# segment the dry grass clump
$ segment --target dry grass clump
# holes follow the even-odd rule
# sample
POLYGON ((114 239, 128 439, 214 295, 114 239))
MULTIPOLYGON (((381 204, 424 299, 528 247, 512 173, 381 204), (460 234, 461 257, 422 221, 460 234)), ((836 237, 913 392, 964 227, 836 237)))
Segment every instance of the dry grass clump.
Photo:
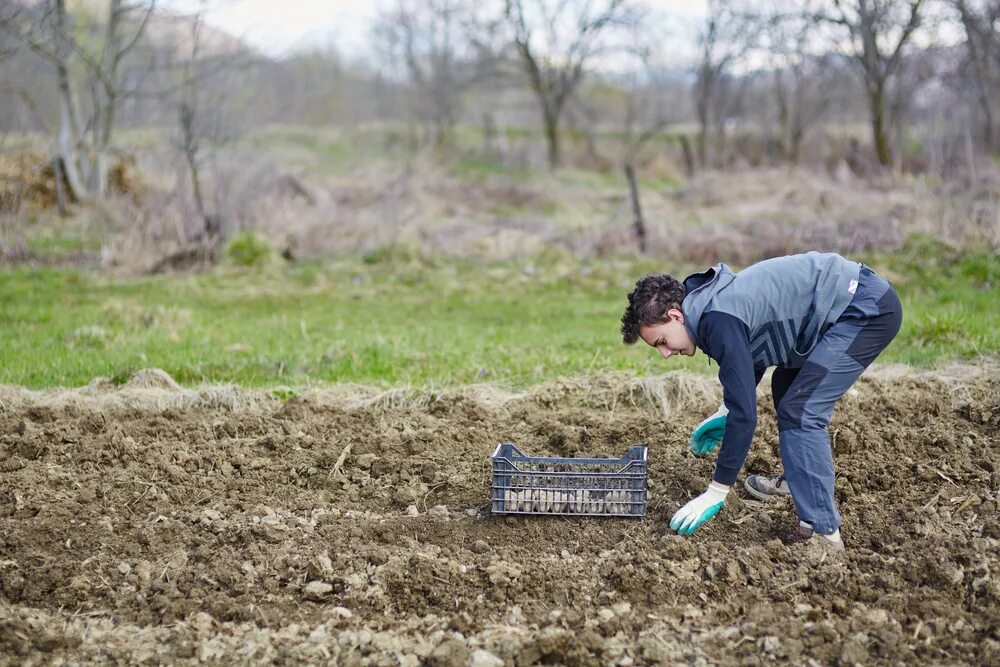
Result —
POLYGON ((124 384, 117 386, 108 378, 96 378, 87 386, 73 389, 61 388, 34 390, 0 384, 0 410, 15 405, 29 405, 62 410, 84 411, 92 410, 111 415, 137 411, 161 412, 169 410, 220 409, 232 412, 250 412, 277 405, 280 401, 272 392, 261 390, 247 390, 231 384, 208 385, 193 389, 184 388, 162 369, 152 368, 137 371, 124 384))
MULTIPOLYGON (((744 172, 712 172, 700 174, 674 194, 644 193, 650 252, 654 256, 703 264, 720 260, 742 266, 770 257, 819 249, 850 254, 875 251, 890 251, 899 247, 911 233, 921 232, 958 243, 972 243, 1000 249, 1000 200, 995 186, 969 190, 935 185, 918 178, 883 179, 877 186, 849 177, 834 177, 804 169, 758 169, 744 172)), ((600 256, 634 252, 636 241, 624 220, 620 226, 594 235, 592 250, 600 256)), ((993 177, 1000 183, 1000 172, 993 177)))
POLYGON ((540 385, 527 391, 524 399, 540 407, 549 408, 580 406, 612 412, 619 407, 644 407, 659 412, 666 418, 681 406, 700 407, 719 402, 718 382, 711 378, 682 371, 672 371, 660 376, 637 378, 625 373, 604 373, 591 376, 565 378, 540 385))
POLYGON ((651 235, 650 246, 655 254, 701 265, 713 264, 721 260, 734 265, 745 266, 768 258, 817 250, 839 252, 846 255, 876 251, 888 251, 899 248, 907 237, 900 217, 890 210, 884 217, 796 226, 769 220, 733 224, 728 226, 710 225, 696 229, 686 229, 667 236, 661 233, 651 235))
POLYGON ((21 206, 26 204, 44 208, 54 207, 57 201, 56 184, 51 160, 42 154, 27 150, 0 155, 0 212, 17 212, 21 206))
POLYGON ((358 384, 340 384, 310 389, 299 395, 303 400, 320 405, 333 405, 350 410, 359 410, 381 414, 401 410, 428 410, 434 405, 452 405, 464 402, 495 410, 502 410, 507 403, 525 395, 520 392, 514 392, 488 384, 475 384, 444 390, 423 390, 410 387, 401 387, 384 390, 358 384))
MULTIPOLYGON (((624 373, 611 373, 557 380, 521 392, 511 391, 488 384, 477 384, 446 390, 421 390, 407 387, 384 390, 355 384, 334 385, 286 392, 309 404, 378 413, 387 413, 400 410, 428 410, 434 405, 451 405, 466 403, 492 410, 503 410, 511 403, 524 401, 543 408, 579 406, 610 412, 621 406, 647 408, 667 415, 684 406, 702 408, 718 403, 719 389, 714 379, 679 371, 651 378, 633 378, 624 373)), ((0 404, 26 404, 60 408, 94 409, 112 413, 132 410, 203 409, 222 409, 234 412, 252 411, 280 405, 279 392, 268 390, 247 390, 234 385, 207 385, 192 390, 182 387, 161 369, 152 368, 135 372, 122 386, 115 386, 106 378, 98 378, 83 388, 33 391, 18 387, 0 386, 0 404)))
MULTIPOLYGON (((307 163, 285 166, 275 156, 246 148, 216 152, 202 174, 206 211, 225 239, 247 229, 259 232, 288 259, 375 252, 389 246, 403 246, 427 255, 495 260, 529 257, 553 247, 581 257, 636 254, 627 184, 617 170, 518 171, 490 163, 474 168, 434 160, 421 154, 399 162, 372 161, 349 173, 332 172, 307 163)), ((840 169, 832 174, 807 168, 767 167, 702 172, 680 185, 660 159, 639 172, 651 256, 700 264, 721 260, 743 265, 768 257, 816 249, 853 253, 894 249, 912 232, 925 232, 960 243, 969 240, 1000 247, 1000 201, 995 192, 1000 175, 984 171, 976 188, 940 185, 928 177, 903 176, 861 180, 840 169)), ((102 256, 104 267, 127 273, 145 273, 161 259, 195 242, 206 233, 206 222, 194 205, 181 163, 166 153, 142 155, 136 170, 145 175, 142 197, 115 197, 101 208, 112 221, 102 256)), ((122 165, 123 189, 136 189, 122 165)))
POLYGON ((201 387, 194 391, 185 392, 185 400, 184 409, 220 409, 235 413, 248 412, 253 412, 277 405, 279 399, 271 392, 265 391, 252 391, 246 390, 236 385, 226 384, 222 385, 212 385, 201 387))
MULTIPOLYGON (((136 411, 197 410, 223 410, 236 413, 275 409, 290 396, 309 405, 380 414, 406 410, 433 411, 436 406, 474 405, 493 412, 506 410, 512 405, 523 402, 543 409, 584 408, 612 414, 623 408, 647 410, 669 419, 677 411, 692 410, 701 414, 715 409, 721 400, 721 387, 715 378, 677 370, 658 376, 639 378, 620 372, 559 379, 521 391, 512 391, 488 384, 475 384, 447 390, 423 390, 407 387, 384 390, 358 384, 339 384, 310 388, 297 392, 292 390, 246 389, 231 384, 207 385, 192 389, 182 387, 160 368, 137 370, 124 385, 116 386, 107 378, 97 378, 84 388, 33 390, 0 384, 0 411, 26 405, 80 411, 92 410, 112 414, 136 411)), ((861 383, 891 386, 900 382, 918 382, 949 398, 954 408, 961 411, 977 410, 975 419, 1000 421, 1000 401, 995 379, 985 383, 983 378, 996 378, 1000 369, 1000 359, 986 359, 975 365, 955 363, 933 371, 918 371, 906 365, 875 365, 864 374, 861 383)), ((758 389, 758 401, 770 400, 766 385, 758 389)))
POLYGON ((160 368, 151 368, 149 369, 143 369, 135 372, 123 386, 126 390, 131 389, 158 389, 176 392, 183 391, 182 387, 168 374, 160 368))
MULTIPOLYGON (((15 213, 24 205, 42 209, 55 208, 58 202, 58 191, 53 158, 35 150, 20 150, 0 155, 0 212, 15 213)), ((134 156, 122 155, 109 167, 107 175, 108 191, 114 195, 129 195, 134 198, 141 196, 143 188, 136 175, 134 156)), ((68 190, 64 183, 64 191, 68 190)))

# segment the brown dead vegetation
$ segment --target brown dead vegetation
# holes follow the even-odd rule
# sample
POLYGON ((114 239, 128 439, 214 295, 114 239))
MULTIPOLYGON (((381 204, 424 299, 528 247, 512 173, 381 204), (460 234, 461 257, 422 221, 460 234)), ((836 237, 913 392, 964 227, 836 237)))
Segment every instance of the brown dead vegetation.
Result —
MULTIPOLYGON (((498 172, 470 179, 460 178, 435 159, 418 157, 400 167, 370 164, 349 175, 332 176, 285 166, 266 156, 244 150, 217 154, 206 177, 205 199, 212 203, 209 218, 214 226, 209 238, 181 180, 166 177, 180 165, 146 155, 142 166, 123 160, 114 167, 111 182, 131 196, 114 198, 101 207, 101 216, 110 220, 100 259, 105 268, 126 273, 193 270, 214 265, 227 238, 244 229, 259 231, 289 260, 402 248, 413 254, 496 260, 527 257, 551 247, 582 257, 636 254, 638 247, 625 177, 577 169, 553 175, 541 171, 531 178, 498 172), (142 187, 135 180, 139 169, 145 175, 142 187)), ((972 243, 1000 248, 1000 170, 981 169, 976 187, 937 183, 929 177, 885 176, 861 178, 846 167, 830 173, 803 168, 761 168, 702 173, 679 183, 667 180, 654 187, 655 178, 671 179, 663 153, 654 153, 639 162, 640 198, 645 221, 647 254, 665 260, 699 264, 721 260, 741 266, 767 257, 816 249, 852 253, 893 250, 912 232, 924 232, 957 244, 972 243)), ((48 206, 55 200, 50 173, 37 156, 10 163, 6 201, 34 198, 48 206)))
MULTIPOLYGON (((29 150, 0 154, 0 213, 15 214, 24 206, 35 210, 53 209, 59 205, 60 191, 67 192, 65 185, 57 182, 54 158, 29 150)), ((107 178, 109 194, 120 197, 141 198, 142 186, 137 179, 134 156, 122 155, 109 167, 107 178)))
POLYGON ((0 155, 0 212, 16 213, 23 204, 43 208, 51 208, 56 206, 57 198, 55 178, 51 160, 40 154, 28 151, 21 151, 0 155))

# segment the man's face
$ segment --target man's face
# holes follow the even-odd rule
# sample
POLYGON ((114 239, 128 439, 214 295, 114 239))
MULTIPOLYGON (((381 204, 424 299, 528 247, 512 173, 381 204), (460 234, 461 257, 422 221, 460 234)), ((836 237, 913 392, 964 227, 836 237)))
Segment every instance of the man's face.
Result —
POLYGON ((670 309, 666 314, 668 320, 663 323, 640 327, 639 336, 649 345, 659 350, 664 359, 676 355, 694 356, 696 347, 688 334, 684 325, 684 315, 679 309, 670 309))

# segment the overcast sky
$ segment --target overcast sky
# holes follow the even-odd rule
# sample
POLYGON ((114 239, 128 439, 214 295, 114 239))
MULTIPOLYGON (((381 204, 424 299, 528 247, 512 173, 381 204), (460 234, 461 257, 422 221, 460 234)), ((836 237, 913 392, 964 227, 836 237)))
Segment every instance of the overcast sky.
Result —
MULTIPOLYGON (((369 26, 379 7, 393 4, 389 0, 216 0, 207 4, 211 8, 206 18, 207 22, 235 36, 243 38, 251 45, 272 56, 281 56, 297 48, 334 45, 344 56, 353 57, 364 54, 369 36, 369 26)), ((694 19, 704 11, 705 0, 647 0, 646 5, 679 18, 694 19)), ((165 0, 161 4, 176 11, 193 12, 199 6, 198 0, 165 0)))

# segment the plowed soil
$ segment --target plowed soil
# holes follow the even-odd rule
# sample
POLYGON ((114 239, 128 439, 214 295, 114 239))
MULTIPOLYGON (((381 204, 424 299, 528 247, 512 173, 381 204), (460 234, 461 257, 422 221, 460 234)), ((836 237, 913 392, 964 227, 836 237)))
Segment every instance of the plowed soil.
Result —
MULTIPOLYGON (((797 526, 791 502, 753 503, 739 487, 719 516, 688 538, 670 534, 665 523, 678 507, 705 488, 715 464, 686 453, 687 434, 719 401, 716 385, 678 373, 650 383, 605 376, 546 386, 520 396, 473 390, 438 395, 339 391, 287 398, 215 388, 193 393, 164 381, 158 389, 99 387, 73 392, 0 391, 0 661, 7 664, 249 662, 395 665, 809 663, 834 664, 999 663, 1000 659, 1000 494, 1000 387, 992 370, 931 375, 889 370, 867 374, 840 404, 831 426, 846 552, 834 555, 815 543, 787 545, 781 540, 797 526), (489 516, 489 455, 499 441, 513 441, 530 454, 617 456, 637 442, 650 446, 650 507, 646 519, 489 516)), ((775 420, 765 379, 760 394, 760 422, 746 471, 778 472, 775 420)))

